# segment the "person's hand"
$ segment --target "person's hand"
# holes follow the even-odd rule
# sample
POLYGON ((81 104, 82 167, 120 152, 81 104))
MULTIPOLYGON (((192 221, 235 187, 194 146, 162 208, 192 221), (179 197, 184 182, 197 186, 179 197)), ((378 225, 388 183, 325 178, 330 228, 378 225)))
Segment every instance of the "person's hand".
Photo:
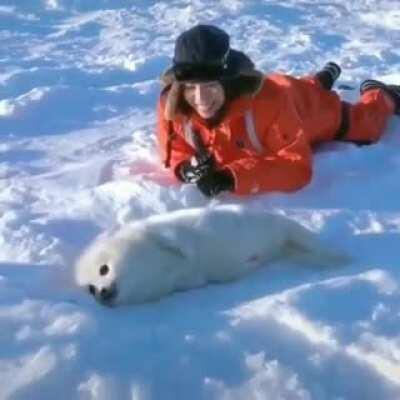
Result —
POLYGON ((177 172, 178 176, 183 182, 188 183, 196 183, 206 175, 214 168, 214 164, 209 156, 207 159, 201 159, 198 157, 194 156, 189 160, 187 160, 181 163, 179 167, 177 172))
POLYGON ((213 170, 211 169, 196 182, 197 188, 207 197, 213 197, 224 191, 232 191, 234 188, 234 179, 232 175, 229 171, 225 170, 213 170))

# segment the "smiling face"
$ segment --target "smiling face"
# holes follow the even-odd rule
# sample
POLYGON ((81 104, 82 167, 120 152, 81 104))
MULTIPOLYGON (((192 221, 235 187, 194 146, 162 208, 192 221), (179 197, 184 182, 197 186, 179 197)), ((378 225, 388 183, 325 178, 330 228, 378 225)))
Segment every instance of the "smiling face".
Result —
POLYGON ((225 100, 225 95, 223 87, 219 81, 209 81, 208 82, 190 83, 184 83, 183 94, 186 101, 202 118, 207 119, 214 117, 224 104, 225 100))

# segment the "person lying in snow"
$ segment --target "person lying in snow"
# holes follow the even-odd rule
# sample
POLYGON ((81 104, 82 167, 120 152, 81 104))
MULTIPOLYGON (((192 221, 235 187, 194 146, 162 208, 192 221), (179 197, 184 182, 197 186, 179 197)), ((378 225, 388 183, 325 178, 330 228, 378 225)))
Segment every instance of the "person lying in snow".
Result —
POLYGON ((162 75, 164 87, 161 92, 158 107, 158 135, 163 164, 172 170, 180 181, 193 184, 206 196, 213 197, 226 190, 241 195, 280 191, 286 192, 298 190, 309 183, 312 175, 312 146, 320 142, 342 140, 365 144, 376 142, 382 136, 388 118, 395 113, 400 113, 400 86, 390 85, 374 80, 366 80, 360 85, 360 101, 354 105, 341 100, 336 92, 330 90, 341 71, 338 65, 331 62, 313 76, 297 78, 281 74, 265 75, 255 69, 253 62, 242 52, 230 48, 230 39, 227 33, 217 27, 209 25, 198 25, 180 34, 176 41, 172 67, 162 75))

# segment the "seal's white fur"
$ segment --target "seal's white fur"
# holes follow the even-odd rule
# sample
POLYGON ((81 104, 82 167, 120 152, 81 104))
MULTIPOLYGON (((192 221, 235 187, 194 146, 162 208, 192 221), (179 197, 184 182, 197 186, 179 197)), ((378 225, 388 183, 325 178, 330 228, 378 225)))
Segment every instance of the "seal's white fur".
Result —
POLYGON ((146 302, 156 300, 171 292, 200 286, 210 282, 221 282, 239 278, 273 258, 305 253, 315 262, 324 265, 337 261, 339 256, 322 245, 314 234, 299 224, 283 216, 264 212, 253 212, 238 206, 219 206, 211 209, 194 209, 177 211, 158 216, 154 216, 128 225, 111 235, 97 239, 84 253, 78 261, 76 267, 76 280, 79 285, 86 287, 92 284, 91 291, 99 301, 109 305, 146 302), (104 298, 100 295, 102 290, 106 292, 113 288, 111 295, 104 298), (109 272, 101 274, 99 268, 106 264, 109 272))

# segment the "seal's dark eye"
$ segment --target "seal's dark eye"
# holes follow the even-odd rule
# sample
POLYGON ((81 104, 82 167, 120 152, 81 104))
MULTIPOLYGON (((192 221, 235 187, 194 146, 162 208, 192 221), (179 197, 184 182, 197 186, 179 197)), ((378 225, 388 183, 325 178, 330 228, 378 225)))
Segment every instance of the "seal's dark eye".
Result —
POLYGON ((88 284, 88 290, 90 294, 94 296, 96 292, 95 286, 90 284, 89 286, 88 284))
POLYGON ((105 264, 101 266, 99 270, 100 275, 102 276, 108 274, 109 270, 109 269, 108 265, 105 264))

